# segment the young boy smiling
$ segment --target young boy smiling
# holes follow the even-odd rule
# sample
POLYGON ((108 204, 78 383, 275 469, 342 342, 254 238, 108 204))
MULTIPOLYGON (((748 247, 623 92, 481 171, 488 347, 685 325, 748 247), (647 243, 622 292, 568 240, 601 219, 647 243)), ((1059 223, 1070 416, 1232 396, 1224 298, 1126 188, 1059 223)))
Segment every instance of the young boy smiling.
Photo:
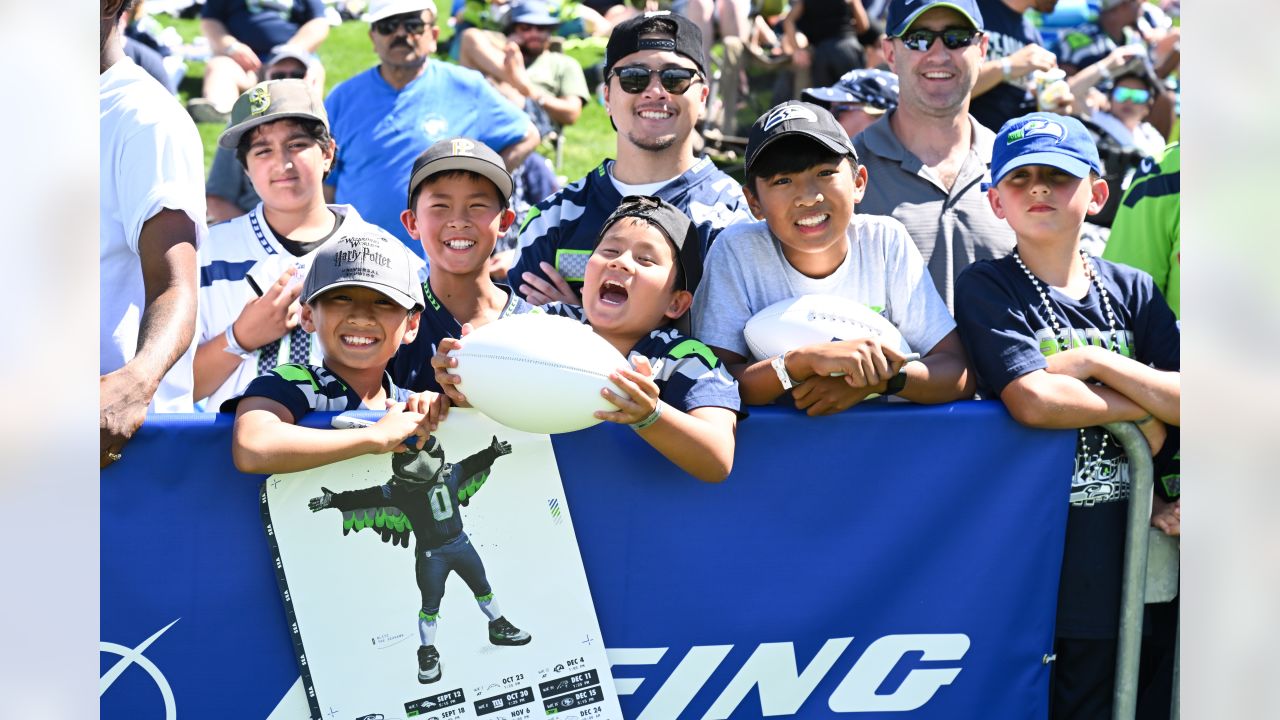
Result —
POLYGON ((790 389, 797 406, 814 416, 846 410, 872 393, 900 395, 915 402, 948 402, 972 394, 972 381, 953 321, 924 268, 923 262, 901 223, 885 216, 856 216, 854 210, 869 181, 845 132, 829 111, 809 103, 791 101, 773 108, 754 123, 747 144, 745 196, 759 222, 730 227, 710 250, 693 309, 693 328, 738 378, 746 404, 768 404, 790 389), (849 297, 887 316, 922 359, 910 363, 897 351, 872 337, 807 345, 773 358, 750 358, 743 330, 751 316, 777 301, 808 294, 829 294, 849 297))
MULTIPOLYGON (((999 131, 993 152, 990 207, 1015 230, 1018 245, 1010 257, 974 264, 957 279, 956 290, 958 323, 984 396, 1000 398, 1017 421, 1037 428, 1079 428, 1058 603, 1051 705, 1053 718, 1093 718, 1110 716, 1125 532, 1130 484, 1128 458, 1100 424, 1134 420, 1157 452, 1157 471, 1175 448, 1166 439, 1166 427, 1180 424, 1180 335, 1173 314, 1146 273, 1083 254, 1078 239, 1086 215, 1099 212, 1109 194, 1093 138, 1077 119, 1037 112, 1008 121, 999 131)), ((1176 533, 1168 517, 1153 523, 1176 533)), ((1156 505, 1176 519, 1176 506, 1156 505)))
POLYGON ((447 410, 447 399, 430 393, 414 396, 394 385, 386 371, 387 363, 401 344, 411 340, 417 331, 423 301, 411 251, 391 236, 345 238, 323 246, 318 252, 302 286, 301 326, 315 337, 325 356, 321 367, 287 363, 252 381, 242 396, 225 402, 221 410, 236 413, 232 444, 234 463, 244 473, 274 473, 302 471, 365 454, 407 450, 404 441, 413 434, 425 441, 447 410), (388 410, 374 426, 338 432, 295 425, 311 411, 341 411, 355 409, 388 410))
POLYGON ((426 307, 418 336, 399 351, 389 367, 393 381, 413 391, 440 391, 429 362, 440 340, 459 337, 463 323, 476 327, 509 316, 538 310, 505 286, 494 283, 489 276, 489 261, 497 240, 510 228, 515 216, 509 205, 513 182, 498 154, 478 141, 460 137, 438 141, 414 161, 408 186, 408 207, 400 216, 409 235, 420 242, 429 261, 429 279, 421 285, 426 307))
MULTIPOLYGON (((581 309, 556 303, 546 306, 549 311, 588 322, 594 331, 630 360, 633 366, 620 368, 610 376, 617 390, 602 389, 602 395, 618 409, 595 413, 599 419, 631 426, 643 439, 682 469, 703 481, 717 482, 726 478, 732 467, 739 396, 735 382, 705 344, 684 335, 672 325, 687 312, 693 299, 688 287, 696 284, 698 237, 696 229, 685 214, 666 201, 650 196, 627 196, 605 222, 597 244, 585 266, 581 309)), ((432 361, 439 384, 457 405, 467 402, 456 386, 459 378, 448 373, 458 362, 447 353, 463 343, 453 339, 442 341, 432 361)))

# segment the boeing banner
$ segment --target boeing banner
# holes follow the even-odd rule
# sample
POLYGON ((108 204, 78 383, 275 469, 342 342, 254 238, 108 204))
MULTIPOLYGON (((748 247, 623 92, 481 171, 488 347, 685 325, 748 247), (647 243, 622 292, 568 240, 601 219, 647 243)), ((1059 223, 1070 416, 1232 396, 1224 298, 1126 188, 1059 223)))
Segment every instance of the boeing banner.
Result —
MULTIPOLYGON (((1075 433, 1023 429, 997 403, 970 401, 935 407, 902 404, 867 406, 829 418, 810 418, 786 409, 758 408, 739 426, 734 471, 722 484, 703 484, 678 470, 627 428, 608 424, 551 439, 622 713, 637 720, 740 718, 1047 718, 1049 665, 1075 433)), ((310 714, 260 507, 263 477, 239 474, 230 462, 230 416, 150 416, 120 462, 101 472, 101 717, 110 719, 183 718, 304 718, 310 714)), ((452 717, 478 718, 484 707, 465 702, 452 717)), ((320 703, 325 720, 358 720, 320 703)), ((372 595, 398 591, 399 584, 364 588, 372 595)), ((319 414, 305 424, 326 427, 331 417, 319 414)))

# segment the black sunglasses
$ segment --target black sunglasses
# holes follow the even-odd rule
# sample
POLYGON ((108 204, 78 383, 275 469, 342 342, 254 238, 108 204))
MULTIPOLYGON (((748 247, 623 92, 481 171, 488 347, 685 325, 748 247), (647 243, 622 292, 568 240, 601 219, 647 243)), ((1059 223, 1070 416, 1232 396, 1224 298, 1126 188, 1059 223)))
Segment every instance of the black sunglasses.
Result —
POLYGON ((267 79, 272 80, 299 79, 305 79, 306 75, 306 71, 280 71, 278 72, 273 72, 268 74, 267 79))
POLYGON ((615 68, 611 73, 618 78, 620 89, 629 94, 638 94, 643 92, 649 85, 653 75, 657 75, 663 88, 670 94, 684 94, 694 82, 702 80, 697 70, 679 67, 671 67, 658 70, 640 65, 615 68))
POLYGON ((402 15, 382 19, 375 22, 371 26, 374 31, 382 35, 387 36, 394 34, 398 28, 404 27, 407 33, 413 35, 418 35, 424 32, 427 24, 421 17, 412 15, 402 15))
POLYGON ((941 38, 945 47, 952 50, 958 49, 976 44, 982 36, 983 32, 965 28, 948 28, 941 31, 935 31, 924 29, 912 30, 899 37, 905 46, 919 52, 926 52, 932 45, 935 39, 941 38))

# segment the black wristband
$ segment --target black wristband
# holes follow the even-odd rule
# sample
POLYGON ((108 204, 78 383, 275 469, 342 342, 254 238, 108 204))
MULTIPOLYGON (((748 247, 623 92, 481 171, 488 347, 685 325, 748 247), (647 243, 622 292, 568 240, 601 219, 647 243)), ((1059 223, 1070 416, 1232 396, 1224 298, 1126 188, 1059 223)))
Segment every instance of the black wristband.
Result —
POLYGON ((905 388, 907 380, 907 372, 906 374, 905 364, 901 370, 887 381, 885 390, 882 395, 886 396, 895 395, 905 388))

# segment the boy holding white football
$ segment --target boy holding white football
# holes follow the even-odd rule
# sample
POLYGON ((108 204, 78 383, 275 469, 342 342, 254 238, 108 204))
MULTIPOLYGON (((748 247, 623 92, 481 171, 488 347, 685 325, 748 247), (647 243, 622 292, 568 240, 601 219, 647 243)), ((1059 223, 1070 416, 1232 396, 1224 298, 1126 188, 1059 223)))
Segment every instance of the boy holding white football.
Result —
POLYGON ((745 196, 758 222, 728 227, 707 254, 704 275, 693 306, 693 329, 738 378, 744 403, 768 404, 790 390, 797 407, 815 416, 847 410, 875 392, 929 404, 947 402, 972 395, 973 382, 955 325, 925 268, 921 257, 900 221, 884 216, 855 215, 854 206, 863 195, 868 179, 845 132, 828 110, 809 103, 790 101, 771 109, 753 124, 747 144, 745 196), (818 343, 791 349, 773 357, 752 358, 743 331, 750 317, 778 301, 811 294, 835 295, 856 301, 889 319, 921 359, 912 361, 876 336, 818 343))
POLYGON ((411 395, 393 384, 385 368, 398 347, 415 336, 424 303, 412 253, 397 239, 387 234, 344 237, 320 247, 302 285, 300 325, 314 335, 323 352, 323 365, 284 364, 252 381, 241 396, 222 403, 221 412, 236 412, 231 449, 236 467, 246 473, 279 473, 305 470, 362 455, 406 450, 405 440, 414 435, 425 441, 447 412, 447 397, 430 393, 411 395), (375 425, 341 432, 296 426, 309 411, 388 410, 375 425))
POLYGON ((511 315, 539 311, 504 284, 494 283, 490 277, 490 259, 498 238, 508 230, 516 217, 509 204, 514 184, 500 155, 479 141, 458 137, 435 142, 414 161, 408 185, 408 207, 400 216, 409 235, 421 243, 429 263, 429 279, 421 285, 426 304, 417 336, 398 351, 389 368, 393 381, 413 391, 440 391, 429 362, 440 340, 460 337, 462 324, 478 327, 511 315))
MULTIPOLYGON (((975 263, 956 280, 957 320, 984 396, 1001 398, 1014 418, 1028 426, 1050 428, 1079 428, 1058 603, 1051 705, 1053 718, 1110 716, 1128 498, 1130 494, 1129 462, 1121 446, 1100 424, 1134 420, 1157 454, 1155 464, 1158 478, 1176 450, 1167 429, 1180 423, 1180 332, 1174 316, 1147 273, 1084 254, 1078 240, 1085 217, 1102 209, 1109 192, 1092 136, 1077 119, 1047 113, 1034 113, 1007 121, 997 134, 992 157, 991 208, 1016 231, 1016 250, 1006 258, 975 263)), ((1177 535, 1177 507, 1157 498, 1156 526, 1177 535)), ((1172 491, 1157 481, 1157 492, 1172 500, 1172 491)))
MULTIPOLYGON (((602 389, 601 393, 617 410, 595 412, 600 419, 630 426, 648 443, 689 474, 708 482, 722 481, 732 469, 736 424, 740 402, 736 382, 705 344, 680 332, 673 324, 687 312, 693 299, 688 287, 696 285, 698 238, 696 228, 684 213, 658 197, 627 196, 605 222, 585 269, 581 308, 554 303, 544 306, 548 311, 588 322, 594 331, 630 360, 632 367, 621 367, 610 376, 617 390, 602 389)), ((457 387, 459 377, 448 373, 458 362, 447 354, 466 342, 451 339, 442 341, 432 361, 438 382, 455 404, 464 405, 467 400, 457 387)))

